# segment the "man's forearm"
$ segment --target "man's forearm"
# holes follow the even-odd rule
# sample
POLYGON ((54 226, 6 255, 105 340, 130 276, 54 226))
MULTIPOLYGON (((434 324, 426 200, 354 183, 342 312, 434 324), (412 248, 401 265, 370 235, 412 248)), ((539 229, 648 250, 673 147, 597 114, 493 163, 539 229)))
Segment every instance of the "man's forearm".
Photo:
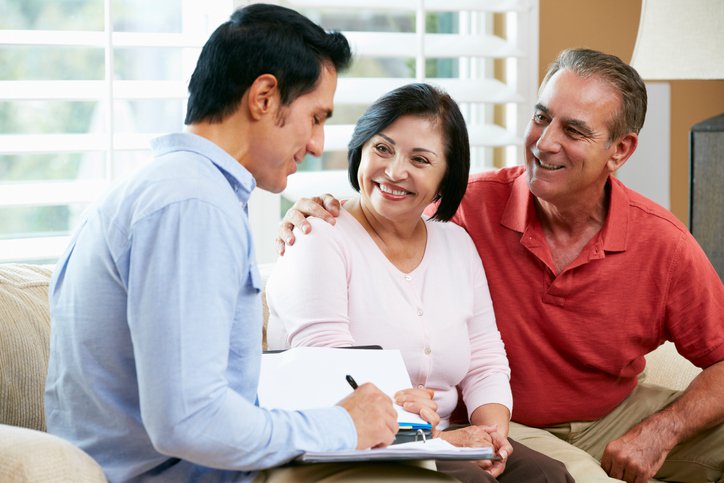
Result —
POLYGON ((707 429, 724 422, 724 361, 721 361, 707 368, 694 379, 682 395, 670 405, 641 422, 638 426, 648 426, 648 429, 654 429, 671 440, 672 447, 707 429))

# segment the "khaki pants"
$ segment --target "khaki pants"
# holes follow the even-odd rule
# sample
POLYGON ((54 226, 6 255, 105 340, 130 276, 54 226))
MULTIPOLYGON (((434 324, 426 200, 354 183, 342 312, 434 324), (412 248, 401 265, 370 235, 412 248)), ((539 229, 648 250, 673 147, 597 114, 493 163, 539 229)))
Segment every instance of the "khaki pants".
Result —
MULTIPOLYGON (((541 428, 533 428, 511 422, 510 437, 538 451, 563 462, 572 476, 580 483, 615 482, 620 480, 609 478, 599 464, 607 443, 618 438, 636 424, 669 404, 679 396, 680 392, 645 384, 639 384, 629 397, 604 418, 591 422, 576 422, 541 428)), ((711 482, 724 483, 724 424, 706 431, 675 447, 670 453, 656 476, 660 480, 696 483, 711 482)))
POLYGON ((254 483, 286 483, 319 482, 329 483, 334 482, 366 482, 370 481, 381 482, 414 482, 418 481, 431 482, 455 482, 455 479, 427 468, 434 468, 434 462, 420 462, 398 463, 394 462, 386 463, 341 463, 319 464, 289 465, 262 471, 255 478, 254 483))

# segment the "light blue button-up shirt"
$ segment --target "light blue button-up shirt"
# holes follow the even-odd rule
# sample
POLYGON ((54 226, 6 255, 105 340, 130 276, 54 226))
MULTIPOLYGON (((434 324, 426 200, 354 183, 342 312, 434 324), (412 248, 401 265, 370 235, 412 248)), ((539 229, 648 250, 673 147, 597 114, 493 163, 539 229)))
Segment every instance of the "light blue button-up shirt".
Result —
POLYGON ((256 404, 261 348, 262 323, 259 275, 257 271, 246 206, 255 182, 251 174, 227 153, 205 138, 186 133, 164 136, 153 141, 154 161, 134 176, 116 187, 99 203, 92 207, 58 264, 50 288, 51 317, 51 351, 45 401, 48 431, 73 442, 100 463, 110 481, 124 481, 138 478, 168 481, 251 481, 255 470, 281 465, 302 452, 350 449, 356 446, 356 433, 350 415, 340 407, 294 412, 260 409, 256 404))

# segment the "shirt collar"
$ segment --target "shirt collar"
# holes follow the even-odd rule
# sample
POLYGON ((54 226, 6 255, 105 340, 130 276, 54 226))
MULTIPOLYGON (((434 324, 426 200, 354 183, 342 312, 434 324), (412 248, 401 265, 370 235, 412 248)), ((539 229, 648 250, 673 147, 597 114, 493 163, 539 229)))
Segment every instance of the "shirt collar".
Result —
POLYGON ((190 151, 206 158, 216 166, 225 177, 241 202, 247 204, 251 193, 256 186, 256 182, 252 174, 234 158, 220 147, 208 139, 188 132, 165 135, 151 140, 151 147, 156 156, 176 151, 190 151))
POLYGON ((625 251, 628 232, 630 203, 625 187, 621 181, 611 175, 609 179, 610 193, 609 210, 607 218, 602 229, 603 240, 604 244, 603 248, 607 251, 625 251))
POLYGON ((532 195, 528 187, 527 178, 527 174, 524 172, 513 181, 511 192, 501 219, 501 224, 517 232, 524 233, 528 224, 528 217, 532 220, 537 219, 532 201, 532 195))
MULTIPOLYGON (((601 232, 604 251, 625 251, 629 220, 629 199, 624 186, 617 178, 610 176, 608 183, 610 187, 610 197, 608 214, 601 232)), ((508 228, 521 233, 525 233, 527 228, 540 226, 533 202, 533 196, 528 187, 527 174, 523 173, 514 180, 509 198, 501 218, 501 224, 508 228)))

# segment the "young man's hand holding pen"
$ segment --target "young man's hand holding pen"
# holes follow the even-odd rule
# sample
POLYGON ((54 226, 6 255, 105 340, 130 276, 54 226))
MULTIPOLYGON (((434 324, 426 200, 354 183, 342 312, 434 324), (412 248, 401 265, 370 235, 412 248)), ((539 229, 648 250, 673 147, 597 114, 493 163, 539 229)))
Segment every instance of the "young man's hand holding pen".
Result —
POLYGON ((391 399, 374 385, 370 383, 365 383, 358 387, 352 378, 349 384, 357 389, 337 404, 346 409, 352 418, 357 432, 357 449, 365 449, 373 447, 385 447, 392 443, 398 430, 397 413, 393 407, 391 399))

